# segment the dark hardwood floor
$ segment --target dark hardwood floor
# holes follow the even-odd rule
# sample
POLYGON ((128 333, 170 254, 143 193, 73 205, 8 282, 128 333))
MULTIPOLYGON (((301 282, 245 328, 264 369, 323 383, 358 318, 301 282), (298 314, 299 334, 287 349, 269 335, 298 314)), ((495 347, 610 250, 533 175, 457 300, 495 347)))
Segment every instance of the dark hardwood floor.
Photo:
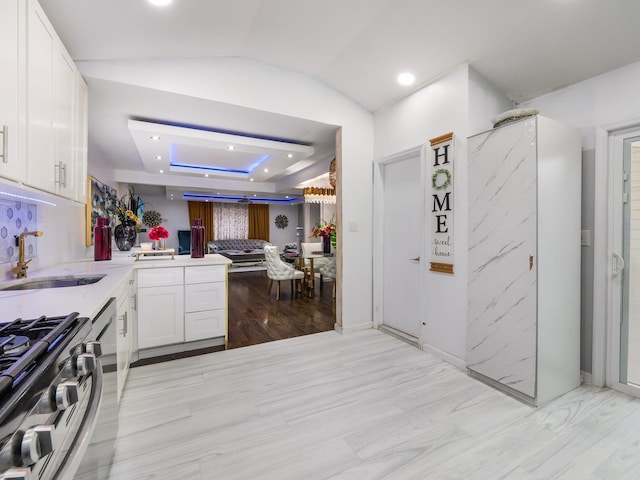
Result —
MULTIPOLYGON (((333 330, 335 322, 335 303, 332 297, 332 282, 325 282, 322 294, 317 278, 314 298, 299 296, 292 298, 290 286, 290 282, 282 282, 279 302, 275 300, 275 281, 270 296, 267 292, 269 281, 265 271, 254 272, 236 272, 228 274, 228 300, 229 304, 228 321, 228 340, 227 349, 242 347, 282 339, 333 330)), ((132 363, 132 367, 147 365, 225 350, 225 346, 217 346, 142 359, 132 363)))
POLYGON ((228 317, 228 349, 236 348, 265 342, 332 330, 335 323, 335 302, 332 298, 332 282, 325 282, 321 293, 318 279, 317 278, 314 299, 303 296, 292 297, 290 281, 283 281, 281 285, 280 300, 276 301, 275 295, 276 287, 275 281, 270 296, 267 292, 269 281, 265 271, 235 272, 228 275, 229 284, 228 297, 229 308, 228 317))

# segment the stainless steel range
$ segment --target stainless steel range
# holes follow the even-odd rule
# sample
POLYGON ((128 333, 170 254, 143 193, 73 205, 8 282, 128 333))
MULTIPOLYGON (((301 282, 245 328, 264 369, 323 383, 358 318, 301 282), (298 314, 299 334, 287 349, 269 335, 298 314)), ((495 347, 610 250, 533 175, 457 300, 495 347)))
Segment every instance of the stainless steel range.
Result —
POLYGON ((91 319, 72 313, 66 316, 25 320, 19 319, 7 324, 0 324, 0 479, 62 480, 72 478, 86 448, 100 407, 102 391, 102 370, 98 358, 101 354, 99 341, 92 341, 92 324, 91 319))

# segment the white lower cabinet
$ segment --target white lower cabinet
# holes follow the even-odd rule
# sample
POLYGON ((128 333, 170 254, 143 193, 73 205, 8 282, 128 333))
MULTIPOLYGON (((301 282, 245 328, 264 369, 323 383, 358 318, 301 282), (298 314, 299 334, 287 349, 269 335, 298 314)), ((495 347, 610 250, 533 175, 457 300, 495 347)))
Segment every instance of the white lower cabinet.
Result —
POLYGON ((117 396, 119 402, 126 382, 128 374, 131 357, 131 324, 129 319, 130 301, 129 290, 130 278, 128 277, 117 291, 116 301, 117 309, 116 323, 115 327, 116 331, 116 362, 117 396))
POLYGON ((226 278, 227 274, 225 265, 207 265, 203 266, 175 267, 140 269, 137 273, 137 349, 147 349, 222 337, 226 337, 227 327, 227 297, 226 278))
POLYGON ((149 287, 145 288, 141 286, 141 282, 139 277, 138 298, 138 347, 141 349, 161 346, 184 342, 184 301, 183 284, 176 285, 149 287))
POLYGON ((212 310, 208 311, 185 313, 185 341, 193 341, 222 336, 226 334, 226 310, 212 310))
POLYGON ((185 337, 187 341, 192 341, 221 336, 226 336, 227 295, 226 282, 226 266, 194 266, 196 267, 185 267, 185 337))

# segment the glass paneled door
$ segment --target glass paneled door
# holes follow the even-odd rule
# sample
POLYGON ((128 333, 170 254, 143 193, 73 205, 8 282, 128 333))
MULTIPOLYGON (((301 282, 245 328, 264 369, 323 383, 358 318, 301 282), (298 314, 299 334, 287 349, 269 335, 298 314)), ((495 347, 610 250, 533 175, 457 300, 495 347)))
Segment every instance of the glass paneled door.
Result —
POLYGON ((613 135, 613 157, 611 192, 610 200, 613 214, 612 243, 610 276, 611 280, 610 366, 608 374, 608 383, 614 387, 640 397, 640 131, 613 135))

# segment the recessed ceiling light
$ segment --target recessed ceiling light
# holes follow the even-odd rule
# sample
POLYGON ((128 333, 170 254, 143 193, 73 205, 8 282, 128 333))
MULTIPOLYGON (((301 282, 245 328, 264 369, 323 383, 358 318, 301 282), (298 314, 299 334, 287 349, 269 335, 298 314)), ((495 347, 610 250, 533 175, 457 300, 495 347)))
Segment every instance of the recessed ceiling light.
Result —
POLYGON ((150 137, 152 140, 157 141, 161 138, 160 137, 156 135, 154 135, 150 137))
POLYGON ((288 158, 293 158, 293 154, 290 153, 286 156, 288 156, 288 158))
POLYGON ((407 86, 412 85, 415 81, 415 76, 410 73, 406 72, 399 75, 398 74, 397 81, 402 85, 407 86))
POLYGON ((229 150, 235 150, 235 146, 234 145, 230 145, 226 148, 229 150))
POLYGON ((266 173, 268 173, 269 170, 267 169, 269 168, 265 168, 264 171, 266 173))
POLYGON ((289 199, 287 198, 289 198, 288 194, 285 198, 289 199))
POLYGON ((207 178, 210 176, 207 174, 203 175, 207 178))
POLYGON ((149 3, 156 6, 166 6, 172 3, 173 0, 148 0, 149 3))
POLYGON ((164 170, 159 170, 159 173, 162 173, 160 174, 164 173, 164 170))
POLYGON ((254 197, 257 197, 257 194, 254 194, 254 197))
POLYGON ((156 158, 157 160, 161 160, 164 158, 160 155, 157 155, 156 158))
POLYGON ((220 192, 217 192, 217 195, 220 195, 220 192))
POLYGON ((250 181, 252 182, 255 180, 252 178, 250 178, 250 181))

